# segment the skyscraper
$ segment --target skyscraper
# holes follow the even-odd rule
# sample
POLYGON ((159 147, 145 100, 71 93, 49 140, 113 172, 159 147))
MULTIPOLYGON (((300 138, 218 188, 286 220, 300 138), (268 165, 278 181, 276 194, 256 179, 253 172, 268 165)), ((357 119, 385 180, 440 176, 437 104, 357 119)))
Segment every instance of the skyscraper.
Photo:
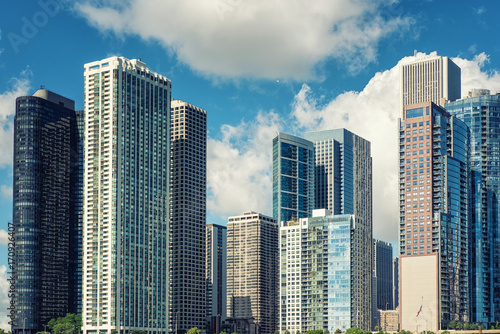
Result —
POLYGON ((74 101, 44 89, 40 89, 31 96, 24 96, 17 98, 14 131, 13 223, 15 240, 12 281, 13 288, 11 320, 13 333, 34 334, 43 330, 51 318, 63 316, 68 312, 75 312, 76 293, 81 283, 72 279, 71 264, 78 261, 71 242, 78 237, 72 234, 77 232, 78 218, 76 207, 81 207, 79 188, 75 182, 79 179, 77 166, 80 159, 78 155, 79 136, 74 108, 74 101))
POLYGON ((475 90, 469 92, 468 97, 445 105, 446 110, 452 115, 463 121, 470 128, 471 134, 470 156, 471 164, 470 209, 471 213, 469 229, 470 279, 469 285, 471 321, 485 323, 500 321, 500 221, 499 217, 500 173, 499 169, 500 155, 500 95, 491 95, 488 90, 475 90))
POLYGON ((165 333, 169 331, 169 248, 170 134, 170 116, 171 82, 165 77, 149 70, 144 63, 137 59, 131 60, 121 57, 112 57, 103 60, 85 64, 84 78, 85 142, 84 186, 83 295, 83 307, 82 320, 84 333, 122 333, 134 330, 143 330, 149 333, 165 333))
POLYGON ((469 308, 468 279, 468 188, 469 166, 469 139, 468 128, 463 122, 452 116, 442 108, 431 102, 426 102, 404 107, 404 116, 399 125, 400 151, 400 227, 400 299, 401 329, 412 330, 426 321, 428 330, 444 329, 451 320, 468 321, 469 308))
POLYGON ((366 330, 371 329, 372 313, 372 303, 373 247, 372 194, 372 169, 371 146, 370 142, 345 129, 329 130, 305 133, 305 138, 314 143, 315 171, 314 187, 315 191, 315 208, 320 209, 326 208, 335 214, 356 215, 356 227, 353 231, 354 242, 359 243, 353 256, 355 263, 364 263, 354 272, 356 277, 352 281, 352 288, 365 296, 369 296, 369 300, 362 300, 353 299, 351 307, 359 313, 356 324, 366 330))
POLYGON ((220 333, 221 329, 220 324, 225 320, 227 313, 227 288, 226 284, 227 278, 227 227, 215 224, 207 224, 206 239, 206 266, 207 288, 207 295, 206 299, 207 307, 207 334, 220 333))
POLYGON ((377 282, 377 297, 376 304, 378 309, 385 310, 390 310, 394 309, 393 302, 393 287, 392 268, 393 264, 392 253, 392 246, 390 243, 375 239, 374 240, 374 270, 376 274, 377 282))
POLYGON ((364 229, 363 225, 355 215, 332 215, 327 209, 313 210, 313 217, 280 223, 280 331, 303 332, 315 329, 327 330, 331 333, 338 329, 345 330, 352 327, 371 328, 371 322, 371 289, 360 289, 358 281, 371 283, 371 275, 367 279, 360 275, 365 271, 362 267, 367 266, 361 254, 366 246, 359 241, 355 232, 357 228, 364 229))
POLYGON ((206 171, 207 115, 206 111, 190 104, 179 100, 172 100, 171 105, 171 196, 171 216, 170 220, 171 238, 171 315, 172 330, 187 331, 194 326, 205 331, 206 321, 206 277, 205 273, 206 257, 206 171))
POLYGON ((399 307, 399 257, 394 257, 392 263, 392 271, 393 291, 393 308, 396 309, 399 307))
POLYGON ((235 325, 233 331, 239 333, 274 333, 277 328, 278 321, 279 303, 278 299, 279 287, 278 264, 279 266, 278 225, 275 219, 255 212, 246 212, 240 216, 229 217, 227 228, 227 304, 228 320, 235 325))
POLYGON ((422 58, 406 64, 402 64, 400 68, 401 111, 403 111, 403 107, 407 105, 430 101, 442 106, 448 101, 452 101, 461 98, 461 70, 452 60, 447 57, 437 56, 431 56, 422 58))
POLYGON ((277 218, 278 222, 287 221, 293 218, 302 218, 311 216, 314 205, 314 147, 312 142, 304 139, 286 134, 281 133, 273 139, 273 216, 277 218))

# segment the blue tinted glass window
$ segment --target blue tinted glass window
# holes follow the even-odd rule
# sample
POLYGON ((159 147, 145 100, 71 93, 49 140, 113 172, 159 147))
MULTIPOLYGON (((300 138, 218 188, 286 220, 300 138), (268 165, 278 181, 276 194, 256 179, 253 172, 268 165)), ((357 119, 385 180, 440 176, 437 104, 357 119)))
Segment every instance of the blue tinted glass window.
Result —
POLYGON ((292 159, 296 159, 296 147, 293 145, 286 143, 281 143, 281 154, 284 158, 285 157, 292 159))
POLYGON ((410 109, 406 111, 406 117, 407 119, 410 118, 420 117, 423 116, 423 108, 417 108, 415 109, 410 109))

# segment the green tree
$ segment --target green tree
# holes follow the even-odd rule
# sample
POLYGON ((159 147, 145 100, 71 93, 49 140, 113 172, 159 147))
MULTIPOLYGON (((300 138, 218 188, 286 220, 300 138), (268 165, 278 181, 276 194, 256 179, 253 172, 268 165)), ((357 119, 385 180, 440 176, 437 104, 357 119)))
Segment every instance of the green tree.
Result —
POLYGON ((449 334, 451 333, 447 330, 443 330, 445 331, 441 332, 441 334, 449 334))
POLYGON ((451 329, 455 329, 457 325, 457 322, 454 320, 453 320, 449 322, 448 327, 451 329))
POLYGON ((315 329, 313 330, 309 330, 305 333, 308 334, 323 334, 323 330, 319 329, 315 329))
POLYGON ((330 334, 328 329, 324 329, 323 332, 323 334, 330 334))
POLYGON ((289 330, 285 330, 284 334, 291 334, 289 330))
MULTIPOLYGON (((221 332, 219 333, 221 334, 227 334, 227 333, 223 331, 221 332)), ((274 334, 279 334, 279 331, 278 333, 274 332, 276 333, 274 334)))
POLYGON ((187 333, 188 334, 201 334, 201 331, 196 327, 194 327, 190 329, 187 333))
POLYGON ((147 334, 147 332, 143 330, 133 330, 129 333, 134 334, 147 334))
POLYGON ((64 317, 54 318, 49 321, 47 325, 51 332, 57 334, 72 334, 80 332, 82 323, 81 316, 75 314, 69 313, 64 317))
POLYGON ((464 326, 461 322, 457 322, 456 324, 456 328, 457 330, 461 330, 465 327, 464 326))
POLYGON ((335 334, 341 334, 342 332, 342 330, 338 328, 335 330, 335 334))
POLYGON ((298 330, 297 329, 296 334, 301 334, 300 330, 298 330))
POLYGON ((233 334, 239 334, 235 332, 232 332, 234 333, 230 333, 233 334))
POLYGON ((281 331, 277 330, 273 333, 276 334, 280 334, 280 332, 281 331))

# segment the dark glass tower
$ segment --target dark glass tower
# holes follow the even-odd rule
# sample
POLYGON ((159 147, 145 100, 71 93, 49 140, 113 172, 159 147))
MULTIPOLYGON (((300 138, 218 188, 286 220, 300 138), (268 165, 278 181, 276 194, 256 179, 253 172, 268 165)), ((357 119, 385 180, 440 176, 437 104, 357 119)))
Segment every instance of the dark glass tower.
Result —
POLYGON ((499 221, 500 163, 500 95, 490 95, 489 90, 476 90, 469 92, 469 97, 445 105, 446 110, 469 126, 471 133, 471 163, 471 182, 470 201, 471 221, 469 225, 469 249, 470 279, 469 283, 471 322, 490 323, 500 321, 500 227, 499 221))
POLYGON ((298 137, 282 133, 279 133, 279 135, 273 139, 273 215, 279 222, 308 217, 311 216, 314 205, 314 146, 312 142, 298 137))
POLYGON ((79 160, 78 147, 79 139, 73 101, 41 88, 32 96, 19 97, 16 102, 14 145, 13 214, 15 241, 15 249, 13 274, 15 293, 13 297, 12 333, 34 334, 43 330, 49 320, 75 310, 73 301, 75 288, 78 282, 70 278, 70 265, 75 262, 70 258, 73 253, 71 239, 78 223, 74 208, 81 200, 81 196, 77 196, 78 188, 76 184, 79 160))

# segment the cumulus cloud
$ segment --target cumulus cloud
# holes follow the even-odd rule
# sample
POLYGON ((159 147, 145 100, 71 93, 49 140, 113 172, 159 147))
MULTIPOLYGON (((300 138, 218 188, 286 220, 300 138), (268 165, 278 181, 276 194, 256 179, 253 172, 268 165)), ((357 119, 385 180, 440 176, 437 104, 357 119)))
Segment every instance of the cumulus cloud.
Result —
POLYGON ((81 0, 75 8, 92 25, 105 32, 112 32, 117 35, 134 34, 144 39, 157 41, 194 70, 205 75, 226 78, 248 77, 252 78, 305 80, 317 77, 317 66, 332 56, 347 64, 348 68, 355 71, 376 60, 378 42, 389 35, 406 29, 414 22, 411 18, 401 16, 390 8, 398 1, 392 0, 319 0, 315 1, 289 0, 208 0, 186 1, 164 0, 130 0, 126 2, 95 0, 81 0))
MULTIPOLYGON (((13 120, 15 112, 15 101, 17 97, 28 94, 29 85, 29 71, 27 70, 22 72, 19 78, 11 78, 11 89, 0 94, 0 168, 12 165, 13 149, 13 120)), ((2 185, 2 194, 4 194, 4 190, 2 185)))
POLYGON ((228 216, 242 213, 251 210, 258 211, 268 215, 272 215, 272 176, 270 167, 272 160, 272 140, 277 134, 282 121, 278 115, 271 111, 266 113, 260 112, 252 122, 242 122, 238 126, 223 125, 221 129, 222 138, 218 139, 208 138, 207 163, 208 195, 207 204, 209 213, 226 220, 228 216))
POLYGON ((8 232, 2 229, 0 229, 0 245, 8 245, 9 241, 9 236, 8 232))
POLYGON ((9 284, 7 272, 7 268, 5 265, 1 265, 0 268, 0 328, 6 331, 10 331, 10 325, 8 324, 9 320, 7 313, 7 309, 10 305, 10 300, 8 296, 9 284))
MULTIPOLYGON (((222 128, 225 137, 220 140, 209 139, 208 176, 209 189, 212 193, 208 206, 210 212, 224 216, 235 214, 234 207, 240 211, 252 209, 271 213, 272 199, 272 169, 271 142, 278 130, 302 136, 303 132, 339 128, 346 128, 371 142, 373 162, 373 191, 374 237, 393 242, 397 241, 399 213, 398 200, 398 141, 397 120, 400 115, 399 104, 399 64, 415 60, 414 56, 401 59, 397 65, 390 69, 375 74, 361 92, 351 91, 341 94, 326 102, 323 96, 317 96, 309 86, 304 84, 294 98, 290 115, 282 115, 282 120, 273 112, 268 113, 260 112, 256 120, 241 124, 235 127, 226 126, 222 128)), ((471 88, 487 88, 493 92, 500 91, 500 76, 497 71, 484 72, 483 68, 488 59, 488 55, 480 54, 470 60, 459 58, 452 59, 462 68, 462 96, 471 88)), ((417 58, 429 56, 419 52, 417 58)))
POLYGON ((2 196, 3 197, 8 199, 12 199, 12 194, 13 190, 12 186, 5 185, 1 185, 0 188, 0 192, 2 196))
POLYGON ((483 52, 477 55, 471 60, 459 58, 451 58, 461 69, 462 73, 462 96, 466 96, 469 91, 474 88, 480 88, 489 89, 492 94, 500 93, 500 73, 496 70, 490 70, 488 71, 484 70, 485 65, 489 62, 489 55, 483 52))

